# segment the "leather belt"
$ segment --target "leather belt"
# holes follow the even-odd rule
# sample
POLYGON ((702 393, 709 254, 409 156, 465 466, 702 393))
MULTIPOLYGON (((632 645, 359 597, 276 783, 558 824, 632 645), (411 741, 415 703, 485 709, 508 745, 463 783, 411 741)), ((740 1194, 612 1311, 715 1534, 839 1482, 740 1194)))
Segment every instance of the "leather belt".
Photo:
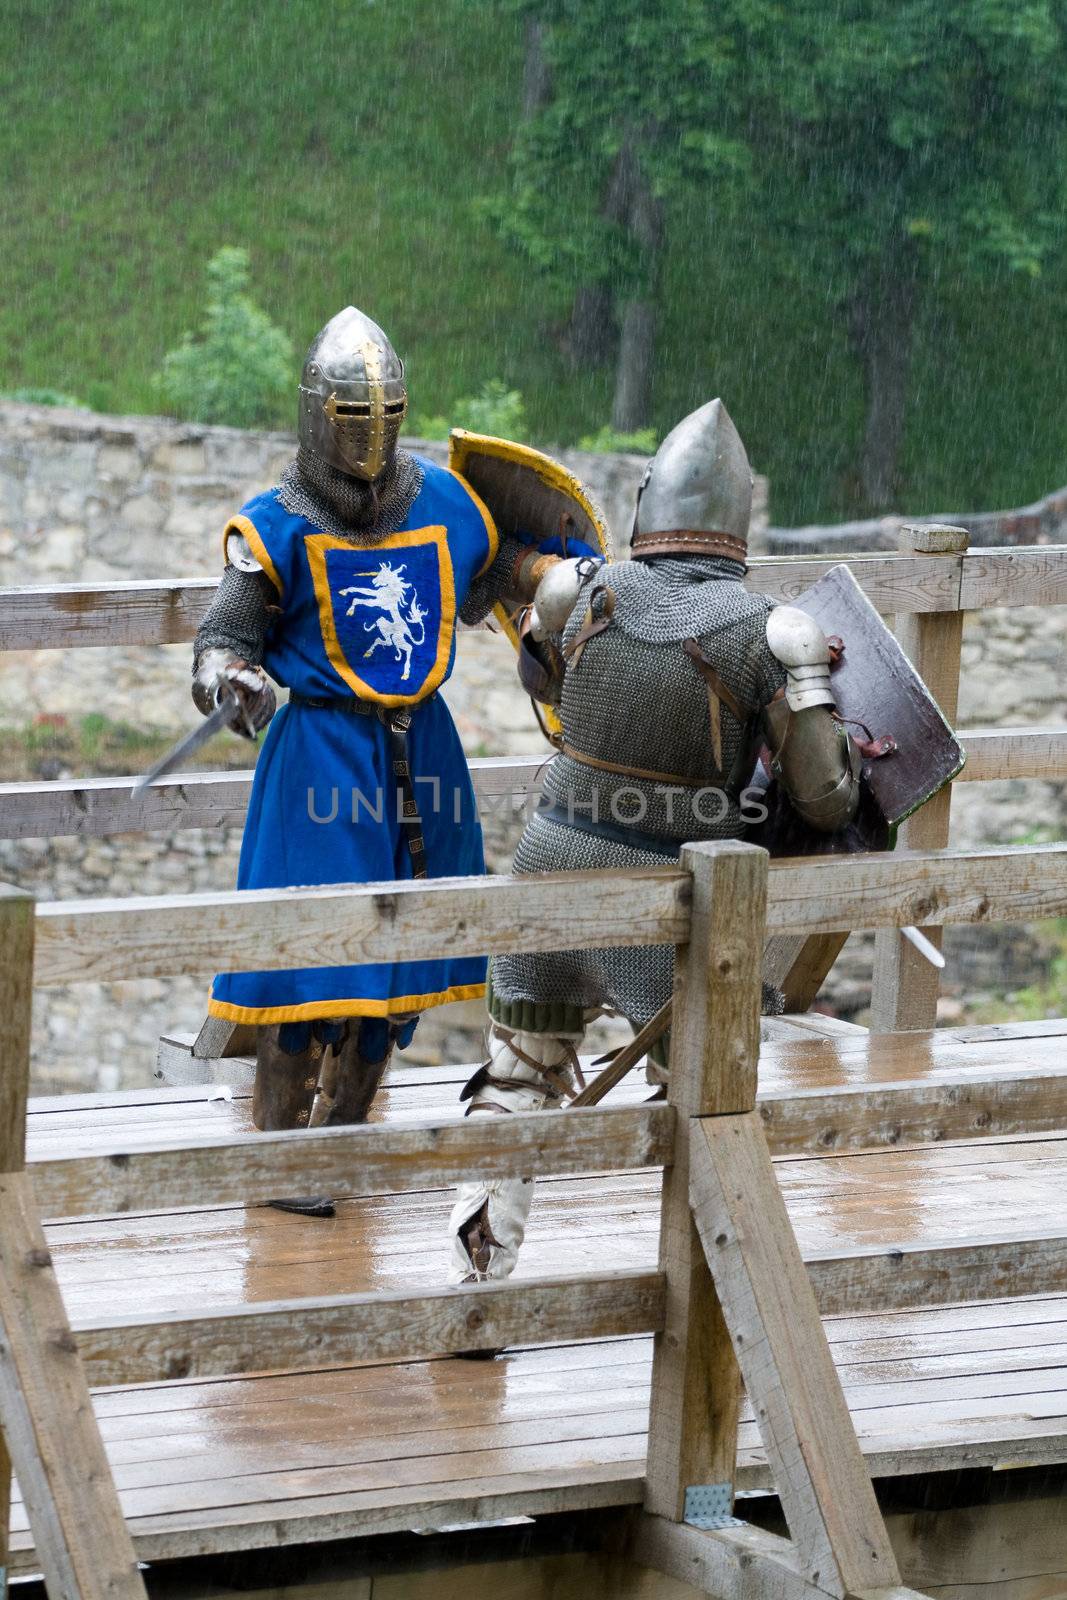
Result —
POLYGON ((621 844, 632 849, 657 854, 677 860, 684 841, 671 839, 619 823, 597 820, 574 812, 557 804, 546 807, 539 806, 534 814, 559 825, 568 827, 587 834, 621 844))
MULTIPOLYGON (((301 707, 338 710, 359 716, 375 716, 383 725, 389 742, 391 763, 401 798, 400 829, 408 850, 414 879, 427 878, 424 834, 413 787, 408 748, 408 734, 412 719, 412 710, 405 708, 393 708, 362 701, 355 696, 342 698, 314 697, 291 692, 289 703, 301 707)), ((435 697, 431 694, 419 706, 435 697)))
POLYGON ((662 784, 677 785, 699 789, 705 788, 717 781, 716 776, 712 774, 696 777, 660 772, 653 770, 627 766, 590 755, 575 748, 560 736, 554 742, 558 751, 586 766, 624 776, 662 784))

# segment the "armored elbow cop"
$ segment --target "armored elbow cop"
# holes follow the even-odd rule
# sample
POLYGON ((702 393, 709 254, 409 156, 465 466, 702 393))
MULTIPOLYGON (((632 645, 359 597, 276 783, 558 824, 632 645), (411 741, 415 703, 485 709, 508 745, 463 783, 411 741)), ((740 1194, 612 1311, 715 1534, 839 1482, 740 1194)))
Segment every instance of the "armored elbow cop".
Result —
POLYGON ((830 683, 830 651, 826 637, 816 621, 798 608, 778 605, 769 615, 766 626, 767 643, 772 653, 786 669, 786 700, 791 710, 798 712, 812 706, 835 705, 830 683))
POLYGON ((780 606, 771 611, 767 623, 767 641, 772 652, 786 669, 785 695, 764 709, 764 724, 772 754, 772 771, 781 781, 798 813, 818 832, 834 832, 846 826, 854 817, 859 803, 860 757, 845 728, 830 715, 835 703, 830 681, 830 649, 820 626, 798 608, 780 606))

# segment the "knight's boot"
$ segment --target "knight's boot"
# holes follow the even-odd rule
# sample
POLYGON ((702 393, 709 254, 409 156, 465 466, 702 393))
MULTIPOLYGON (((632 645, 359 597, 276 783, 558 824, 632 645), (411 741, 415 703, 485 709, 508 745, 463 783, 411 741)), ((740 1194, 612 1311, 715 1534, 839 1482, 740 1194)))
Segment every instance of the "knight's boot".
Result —
MULTIPOLYGON (((280 1131, 308 1126, 325 1048, 310 1030, 300 1040, 301 1047, 293 1050, 284 1047, 294 1039, 286 1034, 286 1025, 258 1027, 256 1037, 256 1069, 253 1094, 253 1122, 260 1131, 280 1131)), ((328 1217, 335 1215, 333 1203, 328 1197, 313 1196, 275 1199, 267 1203, 274 1208, 307 1216, 328 1217)))
POLYGON ((332 1091, 322 1120, 324 1126, 352 1125, 366 1121, 371 1106, 389 1063, 394 1046, 396 1030, 391 1024, 380 1019, 362 1019, 349 1025, 341 1042, 336 1048, 336 1069, 332 1076, 332 1091))
MULTIPOLYGON (((505 1113, 558 1108, 575 1093, 580 1074, 575 1046, 581 1037, 506 1030, 494 1025, 489 1040, 490 1059, 467 1084, 461 1097, 470 1101, 468 1113, 505 1113)), ((514 1270, 533 1196, 532 1179, 517 1178, 460 1184, 450 1220, 451 1256, 449 1282, 462 1283, 505 1279, 514 1270)))
POLYGON ((322 1043, 310 1035, 303 1048, 287 1050, 284 1026, 259 1026, 256 1033, 256 1066, 253 1096, 253 1122, 259 1131, 277 1131, 308 1126, 324 1051, 322 1043))

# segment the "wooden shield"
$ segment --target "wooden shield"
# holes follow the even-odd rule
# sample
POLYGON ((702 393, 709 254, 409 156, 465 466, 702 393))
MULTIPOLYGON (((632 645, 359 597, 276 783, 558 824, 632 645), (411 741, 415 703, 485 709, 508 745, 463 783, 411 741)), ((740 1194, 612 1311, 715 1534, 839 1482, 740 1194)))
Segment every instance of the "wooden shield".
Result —
POLYGON ((837 635, 845 642, 842 660, 833 671, 831 681, 839 713, 853 724, 849 730, 863 738, 863 725, 875 739, 890 734, 896 742, 896 752, 865 764, 868 787, 893 836, 901 822, 957 775, 965 763, 965 753, 932 696, 846 564, 837 565, 791 603, 815 619, 828 636, 837 635))
POLYGON ((587 488, 567 468, 544 453, 523 444, 455 429, 449 437, 449 466, 472 486, 487 506, 501 535, 518 535, 536 542, 554 536, 578 538, 611 559, 611 541, 604 514, 587 488))
MULTIPOLYGON (((586 486, 562 464, 530 446, 454 428, 449 440, 449 464, 475 491, 487 507, 501 536, 513 535, 535 544, 552 537, 579 539, 612 560, 611 537, 604 514, 586 486)), ((519 647, 518 631, 505 606, 498 604, 493 613, 517 652, 519 647)), ((551 708, 545 708, 544 719, 551 732, 560 732, 559 718, 551 708)))

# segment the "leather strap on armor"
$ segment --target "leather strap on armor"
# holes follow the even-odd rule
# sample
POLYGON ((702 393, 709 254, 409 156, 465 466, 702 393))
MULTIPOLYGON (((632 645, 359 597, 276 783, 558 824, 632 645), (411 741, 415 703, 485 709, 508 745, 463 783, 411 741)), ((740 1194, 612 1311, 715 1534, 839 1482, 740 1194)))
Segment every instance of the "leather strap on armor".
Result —
POLYGON ((645 532, 635 531, 630 542, 634 558, 674 554, 691 555, 698 554, 727 557, 744 565, 747 559, 747 544, 745 540, 734 535, 718 530, 703 531, 682 529, 645 532))
POLYGON ((565 660, 577 667, 586 645, 591 639, 604 632, 610 625, 616 603, 616 597, 613 591, 605 586, 597 586, 593 591, 590 605, 586 618, 578 632, 563 651, 565 660), (596 602, 601 595, 603 599, 600 614, 596 615, 596 602))
POLYGON ((596 757, 577 749, 559 735, 554 741, 559 751, 566 756, 592 768, 642 780, 671 785, 680 785, 701 790, 714 780, 713 775, 694 777, 628 766, 596 757))

